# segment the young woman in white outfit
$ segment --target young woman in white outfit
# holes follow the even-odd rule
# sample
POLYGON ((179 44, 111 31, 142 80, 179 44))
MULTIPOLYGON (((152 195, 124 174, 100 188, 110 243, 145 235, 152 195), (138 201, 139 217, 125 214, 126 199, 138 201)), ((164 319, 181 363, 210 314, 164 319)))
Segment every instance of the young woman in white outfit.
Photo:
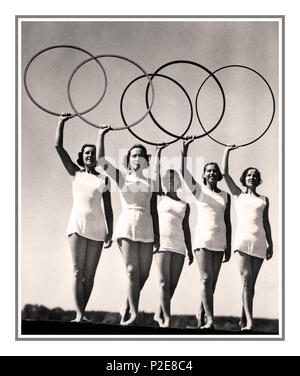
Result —
POLYGON ((214 294, 222 262, 229 261, 231 254, 231 233, 230 210, 230 195, 217 187, 217 184, 222 178, 218 165, 214 162, 207 163, 204 167, 203 176, 203 184, 197 183, 186 167, 186 160, 189 144, 194 141, 194 137, 189 137, 183 142, 182 161, 182 173, 186 183, 196 199, 197 213, 197 220, 193 246, 200 274, 200 294, 201 300, 198 312, 196 316, 198 320, 198 326, 202 329, 214 329, 214 294))
POLYGON ((128 151, 125 163, 126 165, 126 174, 124 174, 105 159, 104 141, 105 135, 111 128, 105 126, 98 132, 97 153, 98 164, 105 170, 106 174, 116 181, 120 191, 122 207, 122 211, 119 217, 113 237, 118 243, 126 268, 128 279, 128 292, 127 301, 121 316, 121 325, 129 325, 134 323, 137 317, 140 293, 149 275, 151 265, 153 256, 153 245, 158 243, 158 224, 156 202, 155 182, 144 176, 143 170, 149 167, 149 156, 144 146, 139 144, 135 145, 128 151))
MULTIPOLYGON (((160 327, 170 327, 171 312, 171 299, 173 296, 181 274, 187 249, 189 260, 189 265, 193 262, 193 258, 189 220, 190 209, 189 204, 179 198, 176 191, 181 187, 181 181, 178 174, 174 169, 167 170, 163 178, 163 184, 166 192, 161 194, 161 198, 157 207, 159 222, 159 251, 155 252, 155 257, 158 269, 160 289, 160 304, 158 310, 154 316, 154 320, 158 322, 160 327)), ((161 147, 156 157, 160 158, 161 147)))
POLYGON ((63 146, 63 135, 65 122, 73 116, 67 113, 60 116, 56 133, 55 146, 58 153, 67 171, 73 178, 72 184, 73 200, 73 205, 68 225, 67 233, 69 240, 73 260, 74 280, 73 286, 75 299, 76 318, 72 320, 77 322, 87 320, 84 314, 93 287, 96 270, 101 254, 103 243, 106 242, 105 248, 110 247, 113 228, 113 217, 110 192, 109 181, 107 177, 95 171, 96 163, 96 145, 84 144, 76 162, 84 169, 81 169, 73 162, 63 146), (101 207, 102 200, 104 205, 104 214, 101 207))
POLYGON ((269 206, 269 201, 266 196, 260 195, 256 192, 257 187, 261 184, 261 173, 255 168, 249 167, 243 173, 240 179, 242 185, 246 188, 244 192, 237 186, 229 174, 228 163, 229 155, 230 151, 237 148, 234 146, 225 147, 222 168, 222 173, 230 191, 235 199, 235 205, 237 220, 233 245, 239 269, 241 275, 243 288, 242 299, 243 306, 240 324, 242 330, 253 330, 253 302, 255 290, 255 284, 264 259, 269 260, 273 254, 273 245, 268 214, 269 206))

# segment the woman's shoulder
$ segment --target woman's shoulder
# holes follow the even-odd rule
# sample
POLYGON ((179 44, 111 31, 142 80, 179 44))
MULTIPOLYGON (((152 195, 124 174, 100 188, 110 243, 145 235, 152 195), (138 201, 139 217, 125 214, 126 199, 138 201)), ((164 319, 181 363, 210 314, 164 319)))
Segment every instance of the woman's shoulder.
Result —
POLYGON ((84 169, 78 169, 80 170, 76 170, 74 174, 74 175, 71 176, 74 180, 76 177, 83 176, 84 171, 85 173, 84 169))
POLYGON ((264 195, 260 195, 259 197, 267 204, 269 203, 269 201, 268 197, 264 195))
POLYGON ((226 191, 220 189, 219 194, 227 198, 228 197, 231 195, 226 191))

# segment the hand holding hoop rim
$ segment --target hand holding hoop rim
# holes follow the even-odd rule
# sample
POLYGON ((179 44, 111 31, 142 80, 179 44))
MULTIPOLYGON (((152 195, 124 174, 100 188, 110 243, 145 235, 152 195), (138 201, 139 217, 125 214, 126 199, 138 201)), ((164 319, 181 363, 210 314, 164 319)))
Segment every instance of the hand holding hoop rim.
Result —
POLYGON ((61 114, 59 118, 59 122, 65 122, 70 119, 76 116, 77 115, 72 114, 68 112, 65 112, 61 114))
POLYGON ((195 135, 190 135, 192 136, 186 136, 183 140, 183 145, 184 147, 188 147, 190 143, 191 145, 192 141, 193 143, 195 139, 195 135))
POLYGON ((239 148, 240 147, 234 144, 230 145, 226 145, 226 147, 224 148, 226 148, 228 152, 232 150, 234 150, 239 148))
POLYGON ((169 144, 170 143, 160 143, 162 144, 157 144, 156 147, 156 151, 160 151, 167 147, 169 144))
POLYGON ((109 125, 99 125, 99 130, 98 132, 104 135, 105 134, 112 130, 112 127, 109 125))

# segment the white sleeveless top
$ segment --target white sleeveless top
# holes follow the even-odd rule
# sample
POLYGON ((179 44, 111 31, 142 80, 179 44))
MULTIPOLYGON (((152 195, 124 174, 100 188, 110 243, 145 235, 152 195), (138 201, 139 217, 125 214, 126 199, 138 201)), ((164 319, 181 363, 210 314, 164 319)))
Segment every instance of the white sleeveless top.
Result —
POLYGON ((227 201, 227 195, 226 191, 214 192, 203 185, 201 188, 201 193, 196 202, 197 212, 197 221, 195 231, 193 249, 204 248, 213 251, 224 251, 226 248, 226 229, 224 217, 227 201))
POLYGON ((185 251, 186 247, 184 239, 184 234, 182 224, 185 215, 187 203, 181 200, 178 201, 173 199, 166 195, 159 201, 158 207, 159 222, 160 242, 160 246, 159 251, 169 251, 185 255, 185 251))
POLYGON ((263 213, 266 206, 266 197, 262 195, 258 197, 252 194, 241 193, 238 197, 235 198, 235 205, 237 220, 233 245, 233 250, 238 250, 244 253, 261 258, 266 258, 266 253, 267 247, 266 236, 263 224, 263 213))
POLYGON ((107 233, 106 227, 106 223, 101 204, 102 194, 105 188, 106 178, 103 174, 96 175, 87 173, 84 171, 77 171, 72 182, 73 205, 68 224, 67 233, 69 235, 76 233, 86 238, 98 241, 104 241, 107 233))
POLYGON ((116 227, 114 232, 113 239, 116 240, 121 238, 125 238, 134 241, 146 242, 146 243, 154 241, 153 221, 150 210, 150 203, 152 195, 151 179, 142 179, 135 176, 127 174, 125 177, 125 181, 124 185, 120 190, 120 194, 122 207, 122 211, 118 219, 116 227))

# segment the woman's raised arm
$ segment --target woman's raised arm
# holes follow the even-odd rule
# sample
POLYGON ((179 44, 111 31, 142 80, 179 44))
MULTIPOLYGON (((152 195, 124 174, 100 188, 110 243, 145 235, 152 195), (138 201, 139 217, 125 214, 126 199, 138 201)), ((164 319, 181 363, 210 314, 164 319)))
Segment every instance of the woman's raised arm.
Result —
POLYGON ((104 141, 106 133, 107 133, 111 130, 111 126, 101 126, 103 127, 99 128, 97 140, 96 151, 97 165, 102 167, 102 168, 109 177, 116 181, 118 185, 120 188, 124 186, 125 179, 122 173, 106 159, 105 154, 105 150, 104 141))
POLYGON ((76 172, 80 170, 80 169, 71 159, 69 155, 66 151, 63 146, 63 138, 64 126, 67 120, 71 119, 74 115, 68 114, 70 113, 63 113, 59 118, 59 119, 56 132, 55 141, 55 147, 61 159, 64 166, 68 172, 71 176, 74 176, 76 172))
POLYGON ((183 142, 182 154, 181 165, 181 172, 184 179, 184 180, 192 193, 198 199, 201 193, 201 188, 200 184, 196 182, 189 170, 188 170, 186 165, 187 161, 187 155, 189 144, 194 141, 194 137, 192 135, 191 137, 187 137, 183 142))
POLYGON ((238 147, 232 146, 226 146, 224 150, 221 172, 231 194, 235 196, 239 196, 242 192, 241 190, 236 184, 232 178, 229 173, 229 155, 230 151, 235 149, 238 147))
POLYGON ((152 166, 153 170, 153 176, 154 186, 153 191, 159 194, 160 196, 163 192, 162 189, 161 180, 160 161, 161 153, 162 149, 163 149, 169 145, 167 144, 161 144, 156 146, 156 149, 154 158, 154 162, 152 166))

